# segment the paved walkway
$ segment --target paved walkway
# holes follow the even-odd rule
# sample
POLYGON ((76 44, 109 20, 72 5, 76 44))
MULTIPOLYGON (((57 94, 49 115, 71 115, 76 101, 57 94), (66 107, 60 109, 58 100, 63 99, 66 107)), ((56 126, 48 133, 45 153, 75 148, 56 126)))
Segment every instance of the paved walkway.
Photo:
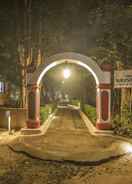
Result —
POLYGON ((13 141, 10 145, 14 150, 19 151, 25 152, 35 157, 48 160, 63 160, 78 161, 97 162, 102 160, 106 160, 112 157, 123 155, 130 151, 131 145, 124 141, 119 140, 109 136, 94 136, 90 134, 85 124, 82 120, 78 111, 74 109, 70 108, 59 108, 53 118, 48 129, 45 134, 31 136, 20 136, 13 141))
POLYGON ((53 119, 49 128, 49 130, 56 129, 61 129, 59 130, 63 129, 65 131, 72 130, 76 131, 77 130, 83 129, 84 131, 84 128, 87 132, 87 128, 85 124, 82 120, 77 110, 76 109, 66 108, 59 108, 56 114, 53 119))

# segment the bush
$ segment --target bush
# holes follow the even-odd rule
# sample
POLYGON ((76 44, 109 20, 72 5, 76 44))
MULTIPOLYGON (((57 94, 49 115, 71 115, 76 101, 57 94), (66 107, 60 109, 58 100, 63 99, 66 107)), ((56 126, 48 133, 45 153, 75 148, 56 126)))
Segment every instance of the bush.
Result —
POLYGON ((116 134, 121 135, 132 137, 132 117, 131 113, 125 110, 122 115, 122 116, 117 115, 113 118, 112 123, 114 131, 116 134))
POLYGON ((130 111, 128 106, 127 105, 124 105, 123 109, 122 107, 121 120, 121 121, 125 123, 125 124, 129 124, 132 123, 132 113, 130 111))
POLYGON ((87 116, 92 122, 95 126, 96 123, 96 117, 97 119, 96 114, 96 108, 95 107, 91 105, 85 104, 84 107, 84 112, 87 116))
POLYGON ((71 100, 70 104, 71 102, 71 106, 72 105, 80 107, 80 101, 76 99, 75 100, 71 100))
POLYGON ((45 106, 41 106, 40 109, 40 116, 41 124, 43 124, 43 123, 54 110, 55 110, 56 106, 55 104, 46 104, 45 106))

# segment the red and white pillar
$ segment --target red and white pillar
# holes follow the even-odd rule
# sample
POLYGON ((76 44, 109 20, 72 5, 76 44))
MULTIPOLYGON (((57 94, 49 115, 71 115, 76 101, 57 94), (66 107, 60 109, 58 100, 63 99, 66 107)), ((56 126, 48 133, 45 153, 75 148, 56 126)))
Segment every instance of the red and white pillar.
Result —
POLYGON ((27 128, 31 128, 32 129, 41 127, 40 126, 40 88, 39 86, 35 84, 36 85, 32 85, 28 86, 28 113, 27 128))
MULTIPOLYGON (((112 128, 111 121, 111 80, 110 78, 110 83, 100 83, 97 87, 96 106, 97 114, 97 118, 96 127, 101 130, 108 130, 112 128)), ((101 68, 105 73, 106 71, 109 75, 109 77, 111 76, 111 72, 112 68, 110 64, 103 64, 102 66, 101 64, 101 68)))
POLYGON ((97 116, 97 120, 96 125, 97 129, 104 130, 108 130, 112 128, 111 123, 111 85, 109 84, 99 84, 101 85, 97 86, 97 90, 96 103, 97 116))

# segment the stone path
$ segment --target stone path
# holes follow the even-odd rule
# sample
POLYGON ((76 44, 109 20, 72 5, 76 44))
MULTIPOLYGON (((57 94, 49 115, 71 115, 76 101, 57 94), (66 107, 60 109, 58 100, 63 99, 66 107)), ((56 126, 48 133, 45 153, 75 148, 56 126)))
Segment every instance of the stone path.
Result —
POLYGON ((127 142, 119 140, 113 137, 107 136, 94 136, 90 134, 85 124, 82 120, 79 114, 78 110, 71 108, 59 108, 57 112, 53 118, 48 129, 45 134, 31 136, 20 136, 13 141, 10 145, 15 151, 25 152, 34 157, 46 160, 54 160, 63 161, 63 160, 83 162, 84 161, 95 163, 95 162, 104 161, 114 157, 120 156, 130 152, 131 144, 127 142))
POLYGON ((54 129, 58 129, 62 130, 60 129, 69 130, 73 130, 75 131, 81 129, 85 129, 87 132, 87 128, 85 124, 82 120, 77 110, 76 109, 66 108, 59 108, 55 116, 54 117, 53 121, 51 123, 51 127, 50 125, 49 130, 54 129))

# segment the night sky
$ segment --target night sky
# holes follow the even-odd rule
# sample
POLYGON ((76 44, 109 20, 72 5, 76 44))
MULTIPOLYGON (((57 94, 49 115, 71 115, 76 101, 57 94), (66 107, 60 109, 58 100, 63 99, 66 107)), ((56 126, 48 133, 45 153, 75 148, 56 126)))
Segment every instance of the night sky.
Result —
MULTIPOLYGON (((32 46, 35 47, 38 43, 38 35, 40 27, 40 21, 41 23, 41 30, 42 34, 41 39, 41 46, 46 56, 47 55, 51 55, 55 53, 59 53, 65 51, 74 51, 86 54, 88 54, 88 49, 98 46, 97 41, 100 36, 102 36, 102 18, 99 14, 103 11, 107 11, 107 5, 114 7, 114 8, 124 6, 128 4, 132 4, 132 1, 124 0, 89 0, 37 0, 33 0, 31 1, 27 0, 27 7, 29 2, 31 2, 31 38, 32 46)), ((15 49, 17 48, 18 37, 23 39, 24 31, 24 1, 14 0, 2 0, 0 3, 0 39, 6 43, 1 43, 0 45, 5 44, 5 48, 9 45, 15 49)))
POLYGON ((69 51, 79 53, 90 56, 93 56, 93 49, 95 52, 96 48, 103 47, 109 50, 110 46, 111 36, 112 34, 112 41, 118 44, 116 39, 122 37, 122 27, 124 32, 132 32, 131 28, 132 26, 128 29, 127 25, 131 25, 131 19, 124 20, 121 18, 125 17, 125 13, 120 16, 120 12, 125 9, 125 7, 132 4, 132 0, 24 0, 1 0, 0 3, 0 68, 2 68, 0 73, 13 81, 13 82, 19 78, 19 66, 15 64, 18 62, 18 44, 22 42, 26 45, 25 48, 29 46, 29 42, 31 48, 39 48, 43 51, 44 57, 53 55, 53 54, 65 52, 69 51), (29 21, 25 14, 28 12, 30 16, 30 27, 29 25, 29 21), (7 67, 10 69, 7 72, 7 67), (31 6, 31 9, 28 8, 31 6))

